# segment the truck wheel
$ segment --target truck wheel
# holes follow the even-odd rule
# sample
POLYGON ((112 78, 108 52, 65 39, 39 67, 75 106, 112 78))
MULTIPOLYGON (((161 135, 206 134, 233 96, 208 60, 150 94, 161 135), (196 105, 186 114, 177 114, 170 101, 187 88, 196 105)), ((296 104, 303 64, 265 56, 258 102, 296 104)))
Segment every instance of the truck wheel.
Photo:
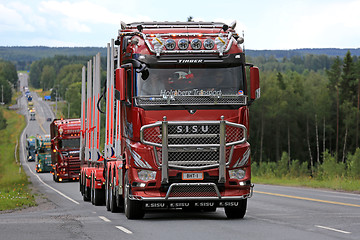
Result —
POLYGON ((145 213, 143 209, 142 208, 142 203, 139 201, 130 199, 130 185, 128 179, 128 174, 126 171, 125 178, 125 185, 124 208, 125 214, 128 219, 139 219, 143 218, 145 213))
POLYGON ((97 206, 103 205, 104 201, 104 191, 101 189, 94 189, 94 205, 97 206))
POLYGON ((110 194, 109 198, 110 204, 110 208, 111 212, 116 213, 114 212, 119 212, 119 209, 116 202, 116 195, 114 193, 115 184, 116 180, 115 175, 112 179, 112 185, 111 183, 112 188, 109 189, 110 194))
POLYGON ((112 210, 110 208, 110 200, 109 181, 107 177, 105 187, 105 202, 107 211, 108 211, 112 210))
POLYGON ((239 202, 239 206, 235 207, 225 207, 225 211, 227 218, 232 219, 242 219, 244 216, 246 212, 247 204, 247 199, 244 199, 239 202))
POLYGON ((57 173, 58 172, 54 171, 53 179, 55 182, 59 182, 59 177, 58 179, 57 173))
POLYGON ((93 175, 91 175, 91 179, 90 188, 91 189, 90 194, 90 200, 93 205, 94 205, 94 179, 93 175))
POLYGON ((87 178, 86 180, 86 176, 85 174, 84 183, 84 189, 83 200, 86 201, 90 201, 91 199, 91 194, 90 196, 91 188, 86 186, 87 178))

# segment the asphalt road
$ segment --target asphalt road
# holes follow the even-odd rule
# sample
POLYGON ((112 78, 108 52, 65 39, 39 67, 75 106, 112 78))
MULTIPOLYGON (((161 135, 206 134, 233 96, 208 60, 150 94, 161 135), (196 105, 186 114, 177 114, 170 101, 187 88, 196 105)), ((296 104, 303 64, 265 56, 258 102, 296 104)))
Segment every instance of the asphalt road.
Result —
MULTIPOLYGON (((30 121, 22 136, 20 153, 22 160, 23 166, 39 196, 39 206, 19 211, 0 214, 0 239, 25 239, 29 240, 70 239, 134 239, 138 240, 165 239, 181 240, 194 239, 249 239, 253 240, 272 239, 297 239, 301 240, 344 239, 360 239, 360 194, 355 194, 304 188, 297 188, 255 184, 254 196, 248 200, 248 210, 244 220, 227 220, 223 209, 219 209, 215 212, 202 213, 177 211, 147 213, 143 220, 129 220, 121 213, 113 213, 106 211, 105 206, 94 206, 87 202, 82 201, 77 182, 54 183, 51 174, 37 174, 34 170, 36 164, 23 161, 25 154, 23 150, 26 134, 43 134, 43 129, 48 132, 48 122, 40 120, 52 115, 46 102, 35 99, 35 106, 37 113, 37 121, 30 121)), ((24 98, 21 103, 26 103, 24 98)))

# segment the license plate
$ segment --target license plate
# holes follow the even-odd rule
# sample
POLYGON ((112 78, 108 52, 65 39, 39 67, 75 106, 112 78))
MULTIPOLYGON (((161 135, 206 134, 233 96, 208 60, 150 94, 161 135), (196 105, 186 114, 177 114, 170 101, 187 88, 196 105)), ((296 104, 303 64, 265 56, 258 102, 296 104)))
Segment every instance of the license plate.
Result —
POLYGON ((203 177, 203 173, 201 172, 183 172, 182 175, 182 180, 201 180, 205 179, 203 177))

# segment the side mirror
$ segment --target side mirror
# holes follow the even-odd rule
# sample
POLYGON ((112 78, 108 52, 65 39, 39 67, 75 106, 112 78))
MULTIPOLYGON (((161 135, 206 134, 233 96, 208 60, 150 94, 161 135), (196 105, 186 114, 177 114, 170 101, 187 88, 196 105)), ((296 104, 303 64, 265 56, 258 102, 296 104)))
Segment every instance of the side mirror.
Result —
MULTIPOLYGON (((118 92, 120 96, 119 96, 118 100, 123 101, 125 100, 125 87, 126 73, 126 69, 124 68, 120 68, 116 69, 116 78, 115 87, 118 92)), ((117 95, 116 93, 115 95, 117 95)))
POLYGON ((259 70, 257 67, 250 67, 250 96, 251 100, 255 100, 261 97, 260 96, 260 95, 259 70))

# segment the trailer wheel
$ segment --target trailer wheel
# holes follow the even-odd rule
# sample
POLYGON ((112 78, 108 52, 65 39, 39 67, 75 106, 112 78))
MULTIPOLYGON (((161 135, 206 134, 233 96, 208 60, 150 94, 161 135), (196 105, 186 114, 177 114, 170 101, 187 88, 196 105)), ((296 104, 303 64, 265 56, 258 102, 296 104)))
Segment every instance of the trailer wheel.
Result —
POLYGON ((124 208, 125 214, 128 219, 139 219, 143 218, 145 213, 143 209, 142 210, 142 205, 140 201, 130 199, 130 186, 128 178, 128 174, 126 171, 125 176, 125 185, 124 208))
POLYGON ((227 218, 232 219, 242 219, 244 216, 246 212, 247 204, 247 199, 244 199, 239 202, 239 206, 235 207, 225 207, 225 211, 227 218))

